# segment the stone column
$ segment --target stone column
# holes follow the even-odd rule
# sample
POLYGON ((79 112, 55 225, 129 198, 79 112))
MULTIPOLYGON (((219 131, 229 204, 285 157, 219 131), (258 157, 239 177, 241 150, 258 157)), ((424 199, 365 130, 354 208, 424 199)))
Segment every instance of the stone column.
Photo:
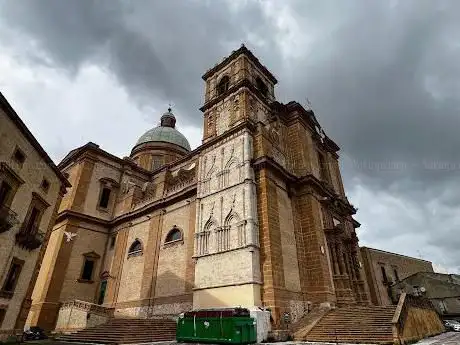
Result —
POLYGON ((355 276, 354 267, 352 263, 350 251, 349 249, 350 249, 348 245, 346 245, 345 248, 345 255, 347 263, 349 275, 350 279, 352 280, 356 279, 355 276))
POLYGON ((331 259, 333 268, 333 272, 335 276, 336 275, 339 274, 339 270, 337 258, 337 254, 335 246, 336 245, 334 241, 332 240, 329 245, 330 247, 331 255, 331 259))
POLYGON ((339 274, 341 275, 345 274, 345 269, 343 260, 342 249, 340 243, 336 243, 336 247, 337 261, 339 269, 339 274))

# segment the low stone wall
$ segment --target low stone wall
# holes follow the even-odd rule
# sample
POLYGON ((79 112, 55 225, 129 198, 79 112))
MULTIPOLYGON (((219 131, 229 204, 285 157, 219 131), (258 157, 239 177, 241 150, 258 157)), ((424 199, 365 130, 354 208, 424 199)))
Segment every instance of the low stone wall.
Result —
POLYGON ((151 306, 131 307, 123 308, 119 308, 115 309, 114 316, 117 317, 150 318, 172 318, 177 319, 177 316, 181 313, 192 310, 192 302, 179 302, 177 303, 159 304, 151 306))
POLYGON ((393 324, 393 337, 396 344, 407 344, 431 336, 439 334, 445 331, 443 324, 436 311, 430 301, 426 299, 409 295, 403 293, 400 297, 396 311, 392 322, 393 324))
POLYGON ((23 332, 23 329, 16 329, 6 330, 2 329, 1 331, 0 329, 0 342, 2 342, 13 339, 13 338, 19 341, 23 332))
POLYGON ((73 300, 63 303, 59 310, 57 323, 55 330, 56 333, 66 333, 73 332, 90 327, 105 323, 113 316, 113 308, 107 308, 84 301, 73 300))

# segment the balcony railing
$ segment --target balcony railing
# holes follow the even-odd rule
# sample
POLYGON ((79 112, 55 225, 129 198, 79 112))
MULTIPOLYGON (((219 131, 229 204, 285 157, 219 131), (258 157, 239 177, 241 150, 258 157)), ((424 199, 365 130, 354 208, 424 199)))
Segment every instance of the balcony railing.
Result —
POLYGON ((14 226, 18 224, 19 224, 18 218, 16 213, 4 205, 0 205, 0 233, 2 233, 9 230, 14 226))
POLYGON ((40 247, 44 240, 44 233, 40 232, 38 228, 34 226, 23 226, 20 230, 16 235, 16 240, 17 244, 26 249, 31 250, 36 249, 40 247))

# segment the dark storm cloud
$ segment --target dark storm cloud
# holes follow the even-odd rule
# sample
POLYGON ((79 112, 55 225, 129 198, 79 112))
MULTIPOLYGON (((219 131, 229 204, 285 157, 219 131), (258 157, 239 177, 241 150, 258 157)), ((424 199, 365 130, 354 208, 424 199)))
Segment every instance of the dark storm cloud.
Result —
MULTIPOLYGON (((379 219, 369 219, 364 237, 378 245, 404 234, 405 242, 388 249, 405 252, 412 245, 406 239, 412 236, 423 239, 419 243, 439 248, 433 259, 442 257, 450 267, 460 266, 460 257, 455 251, 460 219, 456 215, 460 200, 460 134, 460 22, 460 1, 309 1, 271 2, 290 11, 292 18, 284 18, 284 24, 298 24, 292 37, 287 41, 286 28, 279 26, 277 12, 267 15, 266 2, 252 1, 155 1, 43 1, 4 1, 1 6, 0 17, 9 27, 25 34, 37 42, 56 66, 74 73, 85 63, 94 63, 106 67, 141 105, 172 101, 178 109, 179 115, 190 124, 201 125, 201 115, 197 109, 202 102, 203 88, 201 74, 244 41, 280 81, 277 93, 283 101, 295 99, 301 102, 309 98, 320 122, 343 149, 343 174, 349 191, 361 186, 370 191, 372 196, 383 194, 389 196, 386 214, 375 212, 379 219)), ((371 197, 359 205, 362 211, 372 215, 375 200, 371 197)))
MULTIPOLYGON (((133 97, 145 105, 152 101, 172 102, 189 123, 201 124, 201 117, 198 109, 202 103, 203 86, 200 77, 216 60, 222 58, 246 40, 248 33, 261 35, 270 30, 270 22, 263 16, 259 3, 251 2, 240 8, 231 9, 225 1, 184 1, 180 0, 123 2, 112 0, 93 1, 89 0, 75 1, 45 0, 40 2, 34 1, 4 1, 1 13, 9 25, 33 37, 56 64, 75 73, 86 62, 103 64, 109 68, 133 97)), ((268 36, 263 38, 273 47, 274 43, 268 36)))

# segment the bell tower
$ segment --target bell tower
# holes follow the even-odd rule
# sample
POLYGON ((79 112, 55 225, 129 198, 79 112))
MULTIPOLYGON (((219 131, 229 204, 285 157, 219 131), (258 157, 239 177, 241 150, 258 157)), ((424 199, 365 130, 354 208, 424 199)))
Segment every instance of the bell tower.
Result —
POLYGON ((201 109, 204 114, 204 126, 203 143, 222 134, 239 123, 247 120, 264 122, 268 109, 268 105, 275 100, 274 87, 278 81, 243 44, 238 50, 234 51, 220 63, 216 65, 205 73, 202 77, 206 84, 205 89, 205 103, 201 109))
POLYGON ((197 198, 197 213, 195 231, 195 284, 193 302, 194 308, 222 307, 240 306, 249 308, 262 305, 261 294, 262 287, 257 199, 254 171, 250 164, 253 158, 253 124, 259 121, 264 121, 268 113, 269 105, 274 99, 274 86, 277 82, 275 78, 244 45, 202 75, 205 82, 205 102, 201 109, 204 115, 203 149, 200 153, 197 198))

